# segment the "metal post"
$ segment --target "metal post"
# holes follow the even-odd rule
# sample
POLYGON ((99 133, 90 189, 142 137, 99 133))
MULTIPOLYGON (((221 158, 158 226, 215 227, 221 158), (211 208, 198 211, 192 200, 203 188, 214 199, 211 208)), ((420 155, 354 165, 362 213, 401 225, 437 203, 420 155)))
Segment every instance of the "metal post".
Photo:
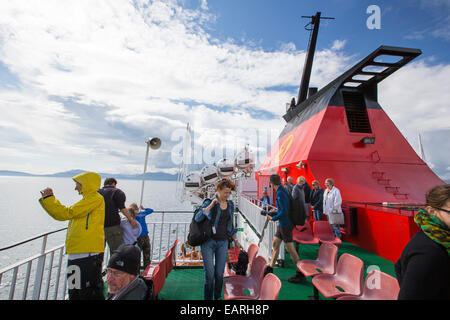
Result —
POLYGON ((42 283, 46 257, 45 253, 48 235, 44 235, 41 250, 41 255, 39 258, 37 267, 36 272, 36 276, 34 285, 33 296, 32 300, 39 300, 41 288, 42 283))
MULTIPOLYGON (((64 248, 61 248, 59 254, 59 264, 56 279, 55 289, 54 296, 53 300, 57 300, 57 297, 59 289, 60 276, 62 267, 63 249, 64 248)), ((63 295, 64 297, 64 294, 63 295)))
POLYGON ((26 277, 25 278, 24 289, 23 293, 22 300, 26 300, 26 297, 28 292, 28 288, 30 276, 32 264, 32 261, 29 261, 27 265, 26 277))
POLYGON ((140 203, 140 207, 142 204, 143 200, 143 196, 144 186, 146 174, 148 158, 150 145, 150 140, 147 140, 146 143, 147 144, 145 160, 144 169, 143 177, 142 182, 141 192, 140 203))

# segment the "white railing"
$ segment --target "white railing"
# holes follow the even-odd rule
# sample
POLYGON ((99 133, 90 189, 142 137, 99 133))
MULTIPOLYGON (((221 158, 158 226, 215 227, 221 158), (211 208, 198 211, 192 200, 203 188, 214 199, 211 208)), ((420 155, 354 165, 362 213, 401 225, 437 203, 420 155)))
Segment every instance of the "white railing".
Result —
MULTIPOLYGON (((18 249, 24 251, 23 246, 34 241, 41 241, 40 252, 21 261, 0 269, 0 300, 63 300, 67 298, 66 290, 67 286, 66 268, 67 264, 67 257, 63 243, 47 250, 49 236, 67 230, 65 228, 40 235, 0 249, 0 257, 5 254, 12 255, 10 250, 18 249)), ((154 211, 161 214, 160 219, 150 217, 151 222, 147 224, 149 232, 151 247, 151 262, 158 262, 162 260, 173 243, 178 239, 179 243, 175 250, 176 264, 201 264, 202 260, 191 255, 185 257, 185 251, 181 251, 181 244, 186 242, 193 211, 154 211), (177 213, 182 221, 166 221, 166 214, 177 213)), ((249 221, 257 235, 260 235, 264 226, 265 218, 260 215, 261 208, 240 197, 238 207, 244 219, 249 221)), ((271 255, 271 243, 274 232, 273 223, 269 223, 261 247, 260 254, 271 255)), ((110 256, 109 247, 105 247, 103 269, 105 269, 110 256)))
POLYGON ((64 248, 64 244, 55 247, 51 249, 47 249, 48 236, 68 229, 64 228, 37 236, 5 248, 0 249, 0 253, 21 246, 36 240, 42 240, 41 248, 39 253, 20 261, 0 270, 0 299, 14 300, 19 294, 21 300, 27 300, 30 290, 32 288, 31 300, 46 299, 64 299, 64 295, 66 284, 64 280, 66 274, 61 272, 63 270, 64 248), (42 292, 43 285, 46 289, 42 292), (65 287, 61 291, 61 286, 65 287))
MULTIPOLYGON (((276 230, 276 222, 270 221, 266 226, 267 217, 261 214, 262 207, 256 204, 262 205, 260 201, 244 194, 240 194, 238 198, 238 208, 245 221, 256 234, 259 242, 259 248, 258 255, 264 256, 266 259, 270 259, 272 254, 272 243, 276 230), (265 225, 266 229, 264 230, 265 225)), ((284 243, 281 244, 278 260, 280 261, 284 260, 284 254, 285 252, 284 243)))

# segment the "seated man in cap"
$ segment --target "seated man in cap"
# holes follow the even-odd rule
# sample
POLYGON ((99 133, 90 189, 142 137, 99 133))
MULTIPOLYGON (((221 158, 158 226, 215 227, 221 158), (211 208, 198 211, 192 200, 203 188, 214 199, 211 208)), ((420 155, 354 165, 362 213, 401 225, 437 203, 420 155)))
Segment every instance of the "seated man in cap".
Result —
POLYGON ((108 300, 150 300, 153 296, 153 287, 147 285, 145 280, 139 276, 139 272, 141 256, 140 249, 134 245, 128 244, 123 244, 113 253, 108 263, 107 273, 108 291, 109 293, 108 300))

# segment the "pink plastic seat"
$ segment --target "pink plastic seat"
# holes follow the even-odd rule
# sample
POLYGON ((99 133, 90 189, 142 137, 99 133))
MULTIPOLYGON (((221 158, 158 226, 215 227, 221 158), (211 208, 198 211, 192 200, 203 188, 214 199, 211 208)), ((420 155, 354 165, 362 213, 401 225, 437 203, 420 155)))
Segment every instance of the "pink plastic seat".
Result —
POLYGON ((166 254, 165 259, 162 261, 165 261, 165 276, 166 278, 173 267, 173 256, 172 250, 169 250, 166 254))
POLYGON ((250 268, 250 274, 247 276, 238 275, 229 277, 224 284, 224 299, 227 300, 231 298, 247 297, 258 298, 264 274, 265 267, 267 262, 265 258, 261 256, 257 256, 254 260, 250 268), (247 290, 248 294, 245 294, 247 290))
POLYGON ((313 230, 314 236, 318 238, 321 243, 329 242, 334 244, 339 246, 342 242, 340 238, 335 236, 332 228, 330 223, 327 221, 315 221, 313 226, 313 230))
POLYGON ((149 278, 151 279, 153 272, 158 265, 161 271, 165 278, 167 275, 168 257, 167 257, 170 253, 170 251, 167 253, 165 258, 159 262, 154 262, 147 266, 147 268, 143 271, 142 276, 145 278, 149 278))
POLYGON ((260 291, 256 298, 252 297, 244 296, 246 297, 240 297, 228 298, 228 300, 277 300, 280 290, 282 285, 280 280, 277 276, 272 273, 268 273, 264 278, 261 285, 260 291))
POLYGON ((309 222, 305 222, 304 226, 296 226, 293 230, 293 240, 299 243, 304 244, 318 244, 319 242, 319 238, 315 237, 311 229, 311 226, 309 222), (300 232, 304 227, 305 229, 306 230, 300 232))
POLYGON ((363 271, 363 267, 364 265, 362 260, 352 255, 344 253, 341 256, 337 264, 336 270, 336 274, 320 274, 313 277, 312 282, 315 288, 328 298, 335 298, 346 295, 352 295, 357 296, 361 294, 363 271), (339 290, 340 287, 343 291, 339 290))
POLYGON ((320 247, 318 251, 318 258, 315 260, 301 260, 297 262, 297 266, 298 270, 302 272, 306 277, 314 276, 320 274, 334 274, 336 266, 338 248, 331 243, 323 243, 320 247))
MULTIPOLYGON (((178 239, 177 239, 172 246, 169 251, 170 252, 170 256, 168 262, 168 268, 166 272, 168 274, 171 272, 176 265, 176 259, 175 255, 176 247, 179 241, 178 239)), ((167 252, 166 257, 168 254, 167 252)))
POLYGON ((397 279, 385 273, 378 270, 374 270, 367 275, 362 295, 360 296, 352 296, 348 295, 340 297, 336 300, 397 300, 400 289, 397 279))
POLYGON ((146 279, 151 280, 153 281, 153 285, 154 295, 157 296, 162 289, 164 285, 166 277, 165 275, 165 271, 166 261, 164 260, 159 263, 151 267, 150 264, 143 273, 142 276, 146 279))
MULTIPOLYGON (((259 251, 259 247, 255 244, 250 244, 250 245, 247 250, 247 251, 249 262, 247 270, 250 270, 252 262, 253 262, 254 258, 258 252, 259 251)), ((225 278, 236 275, 235 272, 228 267, 228 264, 226 264, 225 267, 224 275, 223 277, 225 278)))

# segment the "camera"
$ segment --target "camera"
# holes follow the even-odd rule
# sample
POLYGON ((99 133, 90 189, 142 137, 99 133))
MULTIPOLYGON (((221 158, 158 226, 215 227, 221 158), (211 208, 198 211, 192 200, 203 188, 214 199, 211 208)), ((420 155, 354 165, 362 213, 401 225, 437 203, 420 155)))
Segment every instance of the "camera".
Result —
POLYGON ((264 216, 268 215, 272 217, 276 215, 276 212, 274 211, 263 210, 259 213, 264 216))

